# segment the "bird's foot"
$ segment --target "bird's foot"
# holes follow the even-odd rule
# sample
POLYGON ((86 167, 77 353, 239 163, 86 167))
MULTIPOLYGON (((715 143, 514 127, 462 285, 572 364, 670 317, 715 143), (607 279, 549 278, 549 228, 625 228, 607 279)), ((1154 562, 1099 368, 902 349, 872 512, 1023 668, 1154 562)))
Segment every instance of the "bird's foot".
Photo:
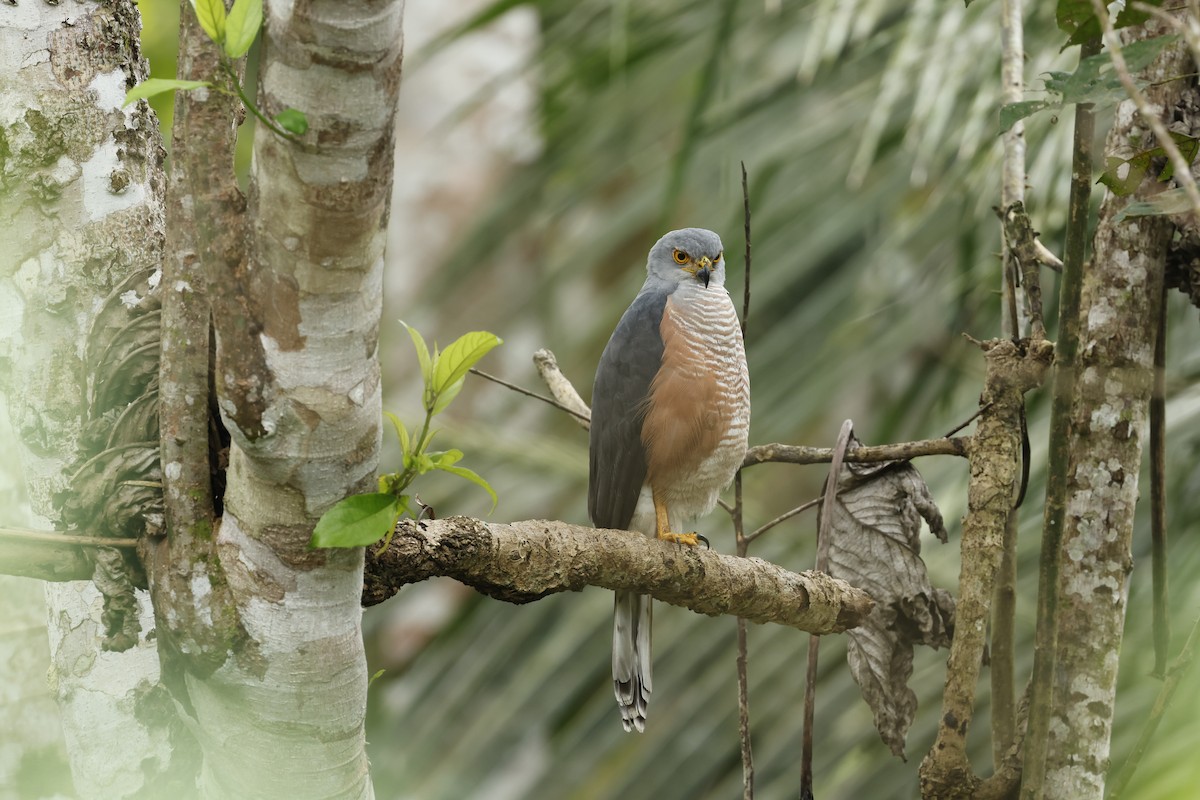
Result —
POLYGON ((665 531, 658 534, 660 540, 693 546, 698 546, 699 542, 703 542, 706 548, 710 548, 708 540, 703 536, 695 532, 687 533, 677 533, 665 531))

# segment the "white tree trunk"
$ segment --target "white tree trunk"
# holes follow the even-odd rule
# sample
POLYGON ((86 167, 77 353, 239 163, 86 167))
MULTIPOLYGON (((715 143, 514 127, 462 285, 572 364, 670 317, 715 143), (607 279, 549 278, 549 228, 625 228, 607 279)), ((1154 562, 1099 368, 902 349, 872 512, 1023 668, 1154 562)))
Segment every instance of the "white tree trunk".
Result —
POLYGON ((376 355, 382 291, 384 235, 392 176, 392 143, 401 54, 402 2, 268 2, 259 104, 271 116, 290 106, 306 113, 310 126, 303 148, 258 128, 249 209, 253 239, 243 288, 258 327, 247 337, 237 321, 217 318, 218 350, 217 381, 222 412, 233 435, 224 513, 217 539, 218 550, 247 643, 210 676, 186 675, 205 757, 201 785, 207 797, 372 797, 364 735, 367 677, 361 630, 362 550, 311 551, 307 545, 316 518, 343 495, 373 488, 380 443, 380 375, 376 355))
MULTIPOLYGON (((8 367, 0 376, 20 450, 36 528, 51 530, 60 525, 52 496, 67 485, 66 468, 76 456, 86 402, 83 355, 97 303, 129 274, 157 263, 161 241, 160 144, 155 120, 145 107, 121 110, 126 89, 146 74, 137 49, 138 17, 131 1, 103 4, 20 3, 0 9, 0 129, 9 152, 0 164, 4 188, 0 198, 0 361, 8 367)), ((47 589, 52 660, 51 682, 57 693, 78 796, 116 798, 141 790, 169 754, 165 730, 135 713, 143 691, 157 681, 158 664, 154 644, 144 639, 126 653, 101 652, 96 593, 90 584, 51 584, 47 589)))
MULTIPOLYGON (((1131 545, 1140 468, 1154 374, 1153 357, 1167 247, 1173 230, 1166 216, 1117 219, 1127 204, 1162 190, 1152 169, 1140 190, 1125 198, 1107 194, 1101 208, 1092 262, 1083 277, 1076 397, 1074 402, 1058 603, 1060 614, 1056 681, 1048 742, 1044 798, 1079 800, 1103 798, 1109 759, 1119 663, 1132 558, 1131 545)), ((1194 67, 1182 42, 1168 48, 1143 76, 1152 83, 1147 95, 1162 114, 1178 105, 1185 82, 1171 79, 1194 67)), ((1107 156, 1131 157, 1155 137, 1140 119, 1131 101, 1120 104, 1104 150, 1107 156)))

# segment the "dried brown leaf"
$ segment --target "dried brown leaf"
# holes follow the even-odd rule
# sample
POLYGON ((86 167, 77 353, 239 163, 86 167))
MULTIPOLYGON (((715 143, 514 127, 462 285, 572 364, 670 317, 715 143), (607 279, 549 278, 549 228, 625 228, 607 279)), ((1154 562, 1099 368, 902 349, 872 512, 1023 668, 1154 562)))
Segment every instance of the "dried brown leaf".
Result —
POLYGON ((848 660, 851 671, 873 713, 876 728, 894 755, 904 758, 904 742, 917 708, 916 694, 907 686, 912 673, 913 646, 920 643, 936 648, 949 645, 953 627, 954 599, 948 592, 932 587, 920 551, 921 519, 942 542, 948 540, 942 517, 920 473, 908 462, 893 462, 881 465, 848 465, 843 469, 830 532, 829 572, 868 592, 877 603, 866 623, 848 632, 848 660))

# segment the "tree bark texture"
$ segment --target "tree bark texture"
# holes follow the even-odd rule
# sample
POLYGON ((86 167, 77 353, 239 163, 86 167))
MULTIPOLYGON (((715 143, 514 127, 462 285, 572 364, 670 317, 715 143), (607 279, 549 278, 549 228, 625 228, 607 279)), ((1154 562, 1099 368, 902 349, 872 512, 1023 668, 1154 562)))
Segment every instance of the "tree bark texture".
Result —
MULTIPOLYGON (((87 380, 90 335, 101 311, 96 302, 118 290, 129 276, 149 272, 158 264, 162 241, 161 150, 156 122, 145 104, 121 109, 127 89, 147 75, 138 48, 139 19, 132 0, 116 0, 103 4, 19 3, 0 6, 0 241, 0 387, 8 396, 9 413, 18 440, 36 529, 64 528, 56 496, 68 489, 68 467, 80 457, 85 415, 94 389, 87 380)), ((159 667, 154 644, 141 637, 125 653, 100 652, 100 598, 92 584, 70 583, 47 586, 52 664, 49 678, 59 701, 77 797, 123 797, 148 788, 171 760, 170 734, 156 716, 137 713, 151 696, 159 667)), ((148 605, 143 594, 139 607, 129 609, 149 631, 148 605)), ((135 292, 120 301, 134 307, 144 299, 135 292)))
POLYGON ((381 402, 377 343, 381 304, 384 237, 392 179, 393 127, 400 73, 402 2, 320 0, 300 5, 280 0, 266 3, 259 106, 270 117, 289 107, 306 113, 310 127, 299 145, 259 129, 248 205, 251 237, 247 265, 213 277, 218 349, 216 375, 221 413, 232 436, 224 516, 215 538, 233 608, 247 636, 210 676, 187 674, 187 695, 194 705, 205 759, 200 782, 206 796, 372 797, 364 737, 367 677, 361 630, 362 550, 309 550, 308 543, 315 521, 334 501, 373 485, 380 443, 381 402), (246 316, 236 307, 223 314, 218 295, 235 284, 245 297, 246 316))
POLYGON ((947 676, 936 742, 920 766, 922 797, 940 798, 971 797, 980 789, 980 782, 967 759, 966 739, 974 713, 976 688, 982 663, 995 577, 1002 558, 1005 530, 1017 494, 1021 457, 1021 414, 1025 392, 1040 385, 1053 357, 1053 347, 1046 341, 1029 342, 1021 347, 1006 339, 985 343, 987 366, 978 427, 971 445, 971 473, 968 488, 968 512, 963 522, 959 587, 954 636, 947 665, 947 676))
POLYGON ((819 572, 792 573, 761 559, 727 556, 702 548, 674 545, 624 531, 601 530, 554 521, 534 520, 505 524, 491 524, 469 518, 459 517, 433 521, 400 523, 387 551, 369 554, 364 604, 372 605, 391 597, 404 585, 439 575, 451 576, 489 596, 509 602, 524 604, 561 591, 578 591, 589 585, 653 595, 656 599, 709 615, 732 614, 757 623, 779 623, 817 634, 842 632, 861 623, 875 605, 864 591, 819 572))
MULTIPOLYGON (((1044 797, 1078 800, 1102 797, 1108 768, 1118 664, 1132 559, 1131 544, 1140 466, 1153 378, 1154 342, 1166 254, 1172 228, 1167 217, 1116 218, 1129 203, 1167 189, 1152 168, 1139 190, 1127 198, 1108 193, 1101 207, 1092 262, 1083 279, 1076 395, 1072 410, 1072 430, 1058 602, 1060 615, 1055 693, 1048 741, 1044 797)), ((1193 69, 1184 44, 1171 45, 1143 76, 1149 83, 1147 97, 1169 122, 1185 90, 1194 91, 1193 81, 1178 78, 1193 69)), ((1120 105, 1106 144, 1106 154, 1127 157, 1155 146, 1153 136, 1129 100, 1120 105)), ((1140 35, 1158 35, 1162 30, 1149 30, 1140 35)), ((1161 26, 1152 19, 1148 27, 1161 26)))

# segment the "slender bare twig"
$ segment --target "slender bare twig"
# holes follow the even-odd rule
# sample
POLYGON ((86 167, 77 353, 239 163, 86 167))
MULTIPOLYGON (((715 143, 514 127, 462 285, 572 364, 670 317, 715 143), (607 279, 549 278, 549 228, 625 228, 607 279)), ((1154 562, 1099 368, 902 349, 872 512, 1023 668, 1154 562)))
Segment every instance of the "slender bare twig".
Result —
MULTIPOLYGON (((737 621, 737 650, 736 665, 738 690, 739 732, 743 770, 743 800, 754 800, 754 768, 751 741, 748 687, 748 660, 747 625, 745 618, 738 616, 737 621)), ((743 160, 741 167, 742 191, 743 195, 745 252, 744 261, 744 284, 741 332, 744 344, 748 326, 751 296, 751 213, 747 171, 743 160)), ((736 552, 739 557, 747 557, 750 540, 744 533, 743 510, 743 484, 742 471, 739 467, 735 477, 735 500, 732 513, 736 542, 736 552)))
POLYGON ((1165 470, 1165 342, 1167 330, 1167 289, 1164 285, 1159 301, 1158 320, 1154 358, 1154 385, 1149 407, 1150 429, 1152 573, 1153 613, 1152 627, 1155 653, 1154 675, 1165 676, 1170 640, 1170 620, 1168 610, 1167 540, 1165 470))
POLYGON ((1191 165, 1183 156, 1171 135, 1143 92, 1137 87, 1124 58, 1123 49, 1103 0, 1092 0, 1092 6, 1101 24, 1104 42, 1107 47, 1116 74, 1130 99, 1134 102, 1142 119, 1153 131, 1157 140, 1173 166, 1174 178, 1184 189, 1192 206, 1192 213, 1200 217, 1200 191, 1191 172, 1191 165))
MULTIPOLYGON (((747 622, 745 618, 739 616, 736 620, 737 640, 736 671, 737 675, 739 735, 743 770, 743 800, 753 800, 754 792, 754 768, 750 727, 749 695, 748 684, 748 659, 747 622)), ((734 512, 732 516, 735 531, 737 556, 743 558, 747 557, 750 540, 744 534, 742 480, 742 473, 740 469, 735 476, 735 493, 734 512)))
MULTIPOLYGON (((822 510, 818 527, 818 537, 815 568, 818 573, 828 573, 829 554, 834 504, 837 495, 842 464, 853 430, 852 422, 846 419, 840 429, 822 499, 822 510)), ((804 800, 813 799, 813 777, 812 762, 813 740, 813 724, 815 712, 815 697, 820 637, 814 634, 810 636, 807 658, 807 670, 805 687, 801 765, 800 797, 804 800)))
MULTIPOLYGON (((1024 55, 1022 13, 1022 0, 1003 0, 1001 7, 1001 93, 1003 103, 1021 102, 1024 94, 1024 55)), ((1023 202, 1025 194, 1025 141, 1023 121, 1018 121, 1002 135, 1004 151, 1001 174, 1000 207, 1004 214, 1013 204, 1023 202)), ((1004 235, 1003 272, 1004 309, 1007 313, 1004 334, 1018 341, 1022 333, 1018 308, 1018 266, 1006 226, 1001 229, 1004 235)))
POLYGON ((964 421, 950 430, 945 434, 945 438, 952 437, 967 426, 990 408, 991 404, 989 403, 981 406, 964 421))
POLYGON ((744 341, 746 335, 750 311, 751 289, 751 215, 747 172, 744 161, 741 164, 741 170, 744 212, 745 263, 744 274, 744 287, 741 329, 744 341))
POLYGON ((746 543, 751 543, 762 535, 783 522, 803 512, 820 504, 822 497, 817 497, 790 510, 765 523, 745 537, 746 543))
POLYGON ((140 540, 131 538, 106 538, 52 531, 42 531, 18 528, 2 527, 0 531, 0 538, 30 542, 42 542, 52 545, 73 545, 89 547, 101 546, 106 547, 135 548, 140 540))
POLYGON ((529 390, 473 367, 468 371, 480 377, 498 384, 523 395, 539 400, 567 413, 584 422, 590 423, 590 416, 561 403, 554 399, 529 390))

